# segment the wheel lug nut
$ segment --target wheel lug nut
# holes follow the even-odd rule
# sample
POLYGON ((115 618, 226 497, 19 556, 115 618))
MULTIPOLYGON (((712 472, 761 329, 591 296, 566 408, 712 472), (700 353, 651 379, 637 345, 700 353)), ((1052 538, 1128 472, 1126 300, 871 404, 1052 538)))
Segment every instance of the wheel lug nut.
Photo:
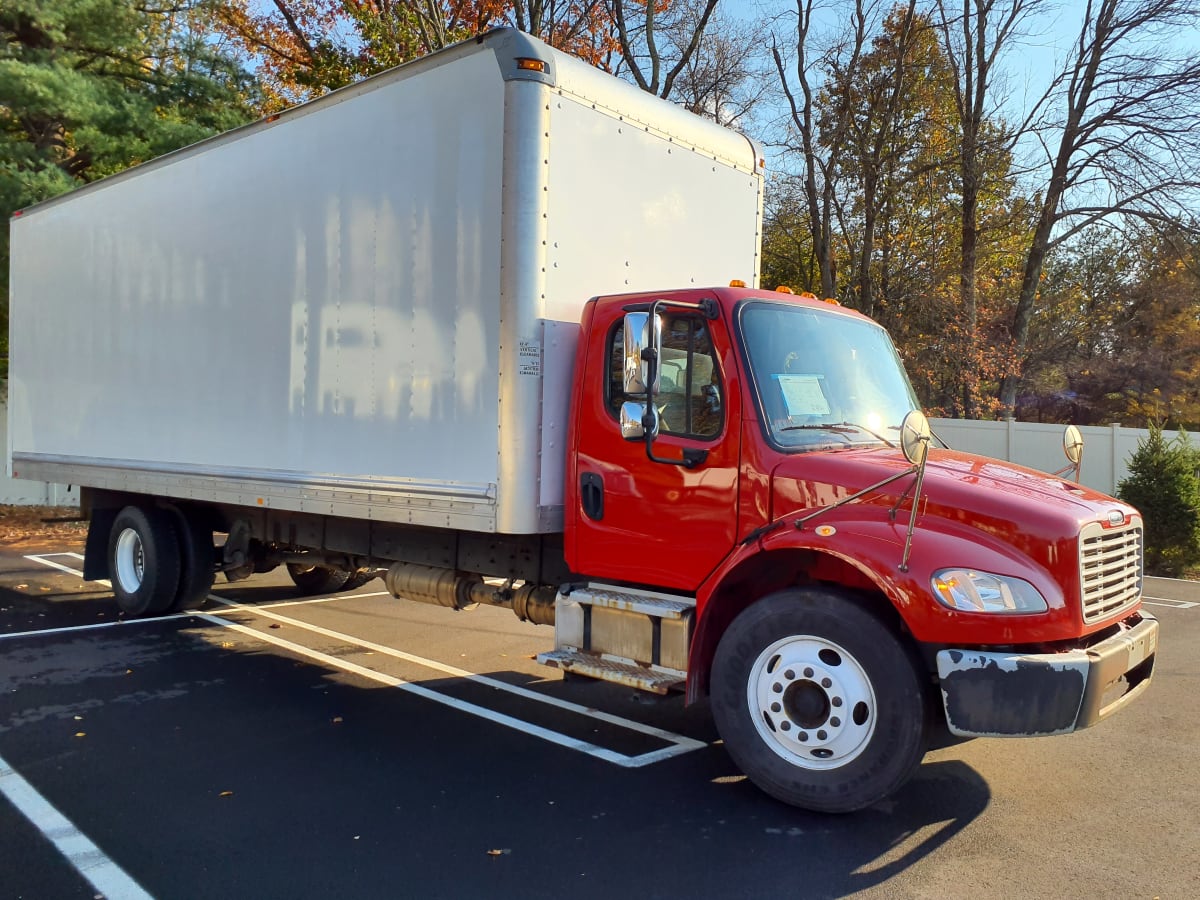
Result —
POLYGON ((827 733, 823 730, 819 730, 817 733, 817 738, 823 741, 827 739, 827 733))
POLYGON ((808 732, 800 731, 797 736, 800 742, 807 742, 809 738, 808 732))
POLYGON ((812 678, 814 674, 814 670, 810 667, 804 669, 804 674, 805 678, 812 678))
POLYGON ((833 707, 841 707, 843 703, 842 698, 838 697, 833 697, 831 701, 833 707))
POLYGON ((775 693, 782 693, 783 689, 782 685, 780 683, 776 683, 772 685, 771 690, 775 693))
POLYGON ((832 686, 832 682, 830 678, 825 678, 821 680, 821 684, 824 688, 828 689, 832 686))
POLYGON ((772 712, 777 713, 777 714, 781 712, 781 704, 776 702, 771 704, 770 708, 772 712))
POLYGON ((795 676, 794 671, 789 669, 784 672, 784 677, 789 680, 794 680, 795 676))
POLYGON ((787 721, 781 722, 781 729, 786 732, 791 730, 791 723, 787 721))
POLYGON ((830 723, 831 727, 840 727, 841 723, 841 719, 834 717, 830 719, 830 723))

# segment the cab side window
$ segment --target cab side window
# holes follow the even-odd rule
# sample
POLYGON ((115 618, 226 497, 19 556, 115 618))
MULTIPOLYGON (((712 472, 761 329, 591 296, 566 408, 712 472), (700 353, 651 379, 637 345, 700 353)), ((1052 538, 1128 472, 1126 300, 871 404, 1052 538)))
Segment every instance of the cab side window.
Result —
MULTIPOLYGON (((663 341, 659 385, 654 398, 659 414, 660 432, 698 438, 714 438, 719 435, 723 422, 724 395, 706 320, 698 316, 687 315, 671 316, 664 316, 663 341)), ((623 327, 619 323, 610 337, 608 391, 610 412, 617 417, 623 401, 643 399, 625 396, 623 389, 623 327)))

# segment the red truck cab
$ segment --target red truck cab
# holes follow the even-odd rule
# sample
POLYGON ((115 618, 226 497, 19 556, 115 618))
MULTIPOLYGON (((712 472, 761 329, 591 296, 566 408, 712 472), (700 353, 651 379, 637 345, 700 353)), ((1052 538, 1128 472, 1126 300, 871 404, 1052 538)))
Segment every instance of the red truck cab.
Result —
POLYGON ((936 715, 959 737, 1054 735, 1089 726, 1138 696, 1151 682, 1158 623, 1141 609, 1142 522, 1136 509, 1070 481, 1003 462, 922 444, 916 453, 902 446, 902 426, 918 403, 887 333, 865 315, 811 298, 737 287, 595 298, 585 306, 574 372, 565 508, 565 561, 582 580, 559 594, 555 665, 657 689, 685 680, 689 701, 708 693, 719 730, 732 757, 762 789, 788 802, 829 812, 858 809, 897 789, 926 751, 936 715))

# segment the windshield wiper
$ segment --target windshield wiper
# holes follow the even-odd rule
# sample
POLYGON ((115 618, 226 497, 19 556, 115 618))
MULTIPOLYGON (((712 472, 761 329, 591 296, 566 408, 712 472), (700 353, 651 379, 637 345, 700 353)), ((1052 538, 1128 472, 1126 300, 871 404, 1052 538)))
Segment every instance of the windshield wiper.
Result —
MULTIPOLYGON (((814 423, 785 426, 779 430, 783 432, 797 430, 822 430, 840 434, 848 434, 858 431, 870 435, 890 447, 896 446, 893 442, 872 430, 856 423, 847 422, 839 423, 814 423)), ((891 427, 898 430, 898 426, 891 427)))
POLYGON ((837 433, 852 433, 851 429, 844 427, 838 423, 809 423, 807 424, 791 425, 783 427, 779 430, 784 432, 798 430, 822 430, 831 431, 837 433))

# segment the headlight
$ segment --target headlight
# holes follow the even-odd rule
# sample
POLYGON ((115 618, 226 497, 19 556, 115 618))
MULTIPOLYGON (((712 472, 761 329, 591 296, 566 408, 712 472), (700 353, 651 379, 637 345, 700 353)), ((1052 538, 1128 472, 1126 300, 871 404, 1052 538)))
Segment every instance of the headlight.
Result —
POLYGON ((1022 614, 1046 611, 1049 607, 1040 592, 1031 584, 1018 578, 964 569, 945 569, 934 573, 932 583, 934 594, 942 604, 952 609, 973 612, 1022 614))

